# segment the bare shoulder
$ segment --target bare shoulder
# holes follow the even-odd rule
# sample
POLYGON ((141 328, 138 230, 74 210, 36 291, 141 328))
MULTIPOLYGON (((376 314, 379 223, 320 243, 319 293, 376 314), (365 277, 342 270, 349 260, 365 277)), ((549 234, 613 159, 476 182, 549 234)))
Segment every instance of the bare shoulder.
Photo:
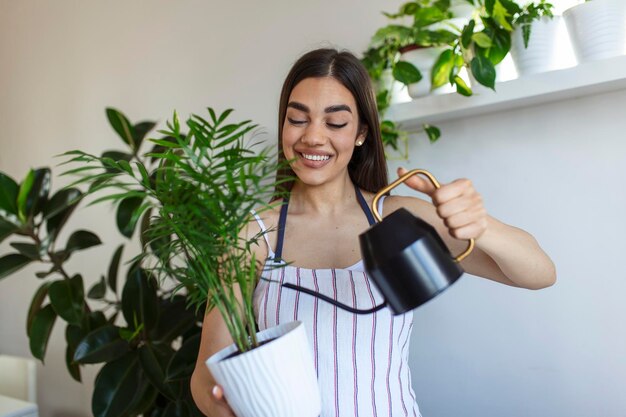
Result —
POLYGON ((388 215, 401 208, 405 208, 413 214, 421 218, 430 223, 435 222, 439 219, 436 213, 436 210, 432 203, 429 202, 416 197, 391 195, 386 197, 384 201, 383 212, 383 217, 388 215))
POLYGON ((242 232, 242 237, 248 240, 257 238, 256 245, 253 245, 253 249, 256 259, 261 260, 266 259, 269 253, 269 249, 265 237, 263 236, 264 228, 266 235, 269 240, 271 247, 275 247, 276 233, 280 211, 280 202, 259 210, 255 210, 254 215, 251 213, 249 221, 246 227, 242 232))

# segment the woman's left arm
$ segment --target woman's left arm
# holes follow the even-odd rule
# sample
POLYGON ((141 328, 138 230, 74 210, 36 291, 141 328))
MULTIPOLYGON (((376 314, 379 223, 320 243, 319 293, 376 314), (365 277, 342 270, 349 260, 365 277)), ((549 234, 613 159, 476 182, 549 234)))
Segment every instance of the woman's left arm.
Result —
MULTIPOLYGON (((541 248, 535 238, 524 230, 506 224, 488 215, 483 205, 482 198, 468 179, 456 180, 437 189, 424 177, 415 175, 404 181, 406 185, 431 197, 433 204, 414 198, 401 198, 400 203, 434 226, 454 254, 459 253, 467 246, 466 239, 475 238, 475 247, 471 254, 461 262, 462 267, 469 273, 509 285, 530 289, 540 289, 553 285, 556 280, 556 272, 554 264, 541 248)), ((398 175, 404 175, 406 170, 399 168, 398 175)))

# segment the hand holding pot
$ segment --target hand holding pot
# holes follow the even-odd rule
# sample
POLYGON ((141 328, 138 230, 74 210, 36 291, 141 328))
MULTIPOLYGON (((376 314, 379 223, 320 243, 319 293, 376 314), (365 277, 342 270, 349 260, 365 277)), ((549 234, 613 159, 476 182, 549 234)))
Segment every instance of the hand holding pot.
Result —
MULTIPOLYGON (((426 194, 430 197, 439 217, 443 220, 451 236, 457 239, 478 239, 486 230, 488 216, 483 204, 481 195, 476 191, 469 179, 459 179, 447 184, 443 184, 437 189, 428 179, 418 175, 414 175, 405 181, 406 185, 417 191, 426 194)), ((397 172, 399 176, 406 174, 407 170, 400 167, 397 172)))

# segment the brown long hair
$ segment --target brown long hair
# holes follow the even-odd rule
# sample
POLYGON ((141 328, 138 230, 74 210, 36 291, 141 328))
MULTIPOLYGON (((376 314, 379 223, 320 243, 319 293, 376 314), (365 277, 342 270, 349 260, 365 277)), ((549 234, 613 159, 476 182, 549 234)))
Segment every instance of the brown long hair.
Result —
MULTIPOLYGON (((369 192, 376 192, 387 185, 387 170, 382 141, 375 95, 368 72, 359 60, 350 52, 324 48, 311 51, 299 58, 288 73, 282 88, 280 99, 278 119, 278 155, 279 161, 284 167, 277 172, 277 181, 295 177, 293 170, 284 163, 285 159, 282 149, 282 142, 283 126, 286 114, 289 98, 294 87, 305 78, 331 77, 338 81, 351 92, 356 101, 360 125, 358 131, 361 132, 364 126, 367 127, 367 135, 363 145, 356 147, 348 166, 349 176, 356 185, 369 192)), ((289 191, 293 185, 293 181, 284 183, 278 187, 283 191, 289 191)))

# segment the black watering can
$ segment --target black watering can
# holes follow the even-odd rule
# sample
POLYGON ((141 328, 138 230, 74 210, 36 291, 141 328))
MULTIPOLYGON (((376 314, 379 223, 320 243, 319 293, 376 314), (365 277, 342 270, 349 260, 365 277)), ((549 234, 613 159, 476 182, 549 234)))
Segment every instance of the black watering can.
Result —
POLYGON ((428 171, 416 169, 407 173, 377 193, 372 203, 373 214, 378 223, 359 236, 363 261, 366 271, 384 297, 394 315, 401 314, 416 308, 433 298, 454 283, 464 272, 459 263, 463 259, 470 254, 474 246, 474 240, 470 239, 467 249, 455 258, 451 255, 444 242, 431 225, 413 215, 407 210, 403 208, 397 210, 382 220, 377 208, 379 199, 385 194, 414 175, 422 174, 428 178, 436 188, 440 188, 440 184, 428 171))
POLYGON ((444 242, 431 225, 411 214, 408 210, 401 208, 390 214, 383 221, 378 210, 378 203, 381 197, 413 175, 422 174, 428 178, 436 188, 440 188, 440 183, 428 171, 417 169, 410 171, 378 192, 372 201, 372 213, 378 222, 359 236, 362 258, 368 275, 385 298, 385 302, 371 309, 356 309, 310 289, 284 282, 283 287, 303 292, 321 299, 347 311, 357 314, 369 314, 388 306, 394 315, 401 314, 418 307, 433 298, 454 283, 464 272, 459 263, 463 259, 470 254, 474 246, 474 240, 470 238, 468 246, 464 252, 456 257, 452 256, 444 242))

